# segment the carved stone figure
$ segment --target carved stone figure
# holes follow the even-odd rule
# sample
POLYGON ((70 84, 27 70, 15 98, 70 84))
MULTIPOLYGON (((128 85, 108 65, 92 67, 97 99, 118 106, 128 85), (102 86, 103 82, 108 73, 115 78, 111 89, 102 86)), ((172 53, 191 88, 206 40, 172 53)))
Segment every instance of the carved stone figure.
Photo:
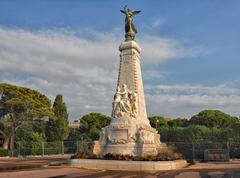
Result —
POLYGON ((93 155, 100 155, 102 152, 101 145, 99 141, 94 141, 93 151, 93 155))
POLYGON ((131 116, 136 117, 137 113, 137 95, 135 92, 132 97, 131 104, 131 110, 132 108, 131 116))
POLYGON ((137 32, 137 28, 134 26, 133 21, 133 16, 141 12, 142 11, 131 11, 125 4, 124 9, 125 10, 120 10, 121 12, 125 14, 125 41, 127 41, 134 40, 135 36, 135 35, 137 32))
POLYGON ((114 118, 122 116, 121 109, 121 96, 120 87, 118 86, 116 90, 116 92, 114 96, 114 100, 112 106, 113 104, 112 113, 112 117, 114 118))
POLYGON ((114 118, 118 118, 124 115, 125 113, 130 115, 132 117, 136 117, 137 111, 136 100, 137 94, 132 92, 132 91, 128 89, 126 84, 123 84, 122 86, 123 90, 121 93, 120 89, 121 90, 119 86, 117 87, 116 92, 114 96, 114 100, 112 104, 112 117, 114 118))
POLYGON ((131 93, 128 89, 126 84, 123 84, 122 101, 121 99, 122 107, 123 112, 127 113, 131 113, 131 105, 130 101, 131 93))

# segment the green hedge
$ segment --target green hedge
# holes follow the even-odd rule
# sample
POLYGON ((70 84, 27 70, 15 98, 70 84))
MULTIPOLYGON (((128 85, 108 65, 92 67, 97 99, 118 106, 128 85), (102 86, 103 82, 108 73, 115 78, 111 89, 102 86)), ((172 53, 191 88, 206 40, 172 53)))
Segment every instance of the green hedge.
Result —
POLYGON ((0 148, 0 157, 9 156, 9 152, 10 154, 9 150, 0 148))

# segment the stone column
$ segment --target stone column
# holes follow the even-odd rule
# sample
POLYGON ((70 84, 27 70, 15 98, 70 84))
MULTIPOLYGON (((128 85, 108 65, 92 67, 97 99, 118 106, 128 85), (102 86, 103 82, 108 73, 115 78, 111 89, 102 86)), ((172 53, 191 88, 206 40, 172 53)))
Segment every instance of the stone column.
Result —
POLYGON ((112 120, 109 126, 103 128, 100 135, 101 155, 112 154, 128 155, 139 156, 156 155, 158 153, 158 149, 163 146, 160 141, 160 136, 155 129, 151 127, 148 119, 146 110, 144 93, 142 77, 141 73, 140 56, 141 49, 137 43, 133 41, 128 41, 122 42, 119 48, 120 52, 120 62, 119 71, 116 94, 115 94, 113 103, 112 120))
POLYGON ((137 43, 138 42, 132 41, 123 41, 119 47, 120 53, 120 60, 119 73, 117 86, 121 87, 124 84, 126 84, 129 90, 130 90, 137 94, 137 116, 136 114, 137 123, 140 127, 140 125, 145 125, 150 126, 147 117, 146 109, 144 92, 142 79, 141 68, 141 59, 140 55, 141 49, 137 43))

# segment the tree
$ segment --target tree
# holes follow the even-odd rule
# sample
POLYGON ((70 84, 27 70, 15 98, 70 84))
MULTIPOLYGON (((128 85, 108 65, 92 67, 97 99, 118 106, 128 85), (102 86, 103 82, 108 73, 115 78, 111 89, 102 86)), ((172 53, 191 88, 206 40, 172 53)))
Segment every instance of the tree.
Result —
POLYGON ((197 115, 193 116, 190 120, 190 124, 199 125, 204 125, 207 127, 213 128, 214 127, 222 128, 231 126, 237 122, 238 120, 238 118, 237 117, 233 117, 225 113, 218 110, 204 110, 200 112, 197 115))
POLYGON ((56 96, 53 106, 54 117, 50 118, 46 132, 47 140, 50 141, 61 141, 65 140, 68 136, 69 132, 68 123, 68 114, 66 105, 63 101, 63 98, 60 94, 56 96))
POLYGON ((208 127, 201 125, 191 125, 189 126, 184 129, 184 133, 183 134, 185 137, 185 141, 189 142, 193 141, 202 140, 209 140, 210 137, 212 137, 210 129, 208 127))
POLYGON ((178 118, 176 119, 172 119, 167 122, 168 126, 171 127, 187 127, 189 124, 189 120, 184 118, 178 118))
POLYGON ((168 123, 167 125, 168 121, 169 120, 161 116, 152 116, 148 118, 150 122, 150 125, 155 128, 164 127, 168 127, 168 123))
POLYGON ((85 139, 96 140, 100 139, 99 138, 99 135, 102 128, 105 127, 110 124, 111 120, 111 118, 102 114, 98 113, 90 113, 85 115, 80 119, 80 123, 79 132, 85 139))
POLYGON ((179 118, 175 119, 169 118, 165 118, 161 116, 151 116, 150 118, 149 116, 150 125, 153 127, 158 129, 158 130, 162 127, 187 127, 189 124, 189 120, 184 118, 179 118))
POLYGON ((161 138, 160 140, 164 142, 180 142, 184 141, 184 140, 186 136, 184 134, 184 129, 186 128, 180 127, 161 127, 160 126, 159 131, 161 138))
POLYGON ((25 123, 27 124, 22 124, 19 128, 16 133, 16 142, 21 142, 21 144, 28 144, 28 147, 31 143, 32 142, 41 142, 45 141, 44 134, 44 132, 39 132, 35 130, 34 129, 33 125, 30 123, 25 123))
POLYGON ((0 129, 0 133, 4 138, 4 147, 7 148, 14 149, 15 137, 16 132, 21 125, 31 121, 38 118, 42 118, 46 116, 52 116, 51 104, 51 100, 47 97, 39 92, 35 90, 29 88, 18 86, 13 85, 5 83, 0 83, 0 107, 4 114, 0 114, 0 121, 4 127, 0 129))

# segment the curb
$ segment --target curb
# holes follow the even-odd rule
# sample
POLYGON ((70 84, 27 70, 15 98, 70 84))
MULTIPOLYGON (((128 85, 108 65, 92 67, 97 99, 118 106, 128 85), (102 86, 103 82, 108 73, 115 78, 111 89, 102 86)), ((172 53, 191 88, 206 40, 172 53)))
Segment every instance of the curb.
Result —
POLYGON ((13 170, 17 170, 28 169, 41 168, 47 166, 47 165, 40 164, 38 165, 19 165, 15 166, 17 165, 6 167, 0 167, 0 172, 13 170))

